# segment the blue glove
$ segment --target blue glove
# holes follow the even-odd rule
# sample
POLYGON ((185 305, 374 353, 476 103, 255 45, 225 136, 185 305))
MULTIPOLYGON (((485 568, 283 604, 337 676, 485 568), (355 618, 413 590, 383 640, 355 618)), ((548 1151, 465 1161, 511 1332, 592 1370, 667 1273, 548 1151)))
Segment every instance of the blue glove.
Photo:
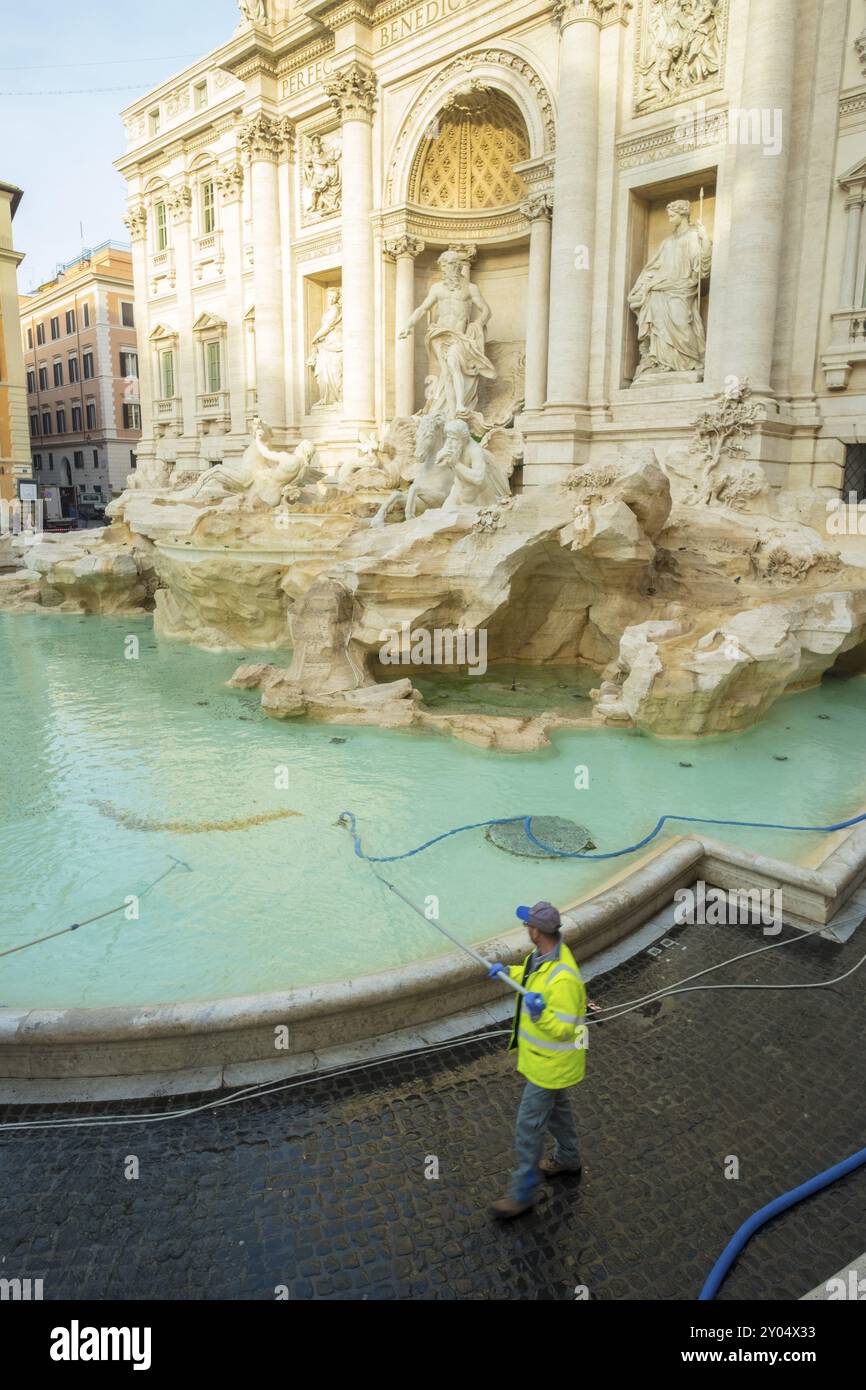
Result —
POLYGON ((500 962, 493 962, 490 966, 487 973, 489 978, 494 979, 507 973, 506 967, 500 962))
POLYGON ((545 1003, 544 996, 540 993, 528 993, 524 1000, 532 1021, 537 1022, 545 1008, 545 1003))

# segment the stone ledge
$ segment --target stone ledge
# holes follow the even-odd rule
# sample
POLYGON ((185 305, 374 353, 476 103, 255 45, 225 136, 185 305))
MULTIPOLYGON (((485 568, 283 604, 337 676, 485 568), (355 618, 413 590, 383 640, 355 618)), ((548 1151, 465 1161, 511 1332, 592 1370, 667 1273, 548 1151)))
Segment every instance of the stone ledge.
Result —
MULTIPOLYGON (((56 1093, 66 1099, 129 1094, 180 1094, 192 1084, 204 1090, 315 1071, 328 1061, 380 1055, 402 1037, 413 1048, 501 1019, 502 998, 461 951, 446 956, 347 981, 213 1001, 100 1009, 0 1010, 0 1074, 9 1103, 39 1100, 47 1081, 63 1082, 56 1093), (287 1052, 275 1056, 274 1029, 280 1025, 289 1029, 287 1052)), ((713 886, 741 888, 785 886, 797 896, 785 918, 824 926, 866 876, 866 829, 857 826, 814 871, 711 840, 679 838, 600 892, 564 910, 564 937, 583 963, 630 935, 671 902, 676 891, 704 876, 713 886)), ((515 962, 526 950, 522 927, 480 943, 488 958, 515 962)))

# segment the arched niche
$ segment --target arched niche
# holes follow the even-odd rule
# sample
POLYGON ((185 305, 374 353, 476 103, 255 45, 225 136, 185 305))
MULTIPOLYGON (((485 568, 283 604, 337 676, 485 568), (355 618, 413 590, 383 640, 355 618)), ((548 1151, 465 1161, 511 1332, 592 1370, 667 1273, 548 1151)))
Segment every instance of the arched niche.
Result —
POLYGON ((423 161, 426 148, 434 141, 441 121, 457 102, 474 93, 487 93, 490 101, 506 99, 509 123, 513 120, 512 110, 516 109, 526 133, 529 160, 552 155, 555 147, 556 114, 548 84, 530 61, 518 51, 503 49, 486 49, 464 55, 441 68, 423 87, 410 108, 394 141, 386 168, 385 207, 401 206, 413 202, 410 187, 419 158, 423 161))
POLYGON ((481 212, 512 206, 526 196, 526 184, 514 167, 530 159, 530 141, 524 118, 512 98, 502 92, 474 83, 468 90, 461 89, 449 96, 416 149, 408 180, 408 202, 415 207, 435 211, 481 212))

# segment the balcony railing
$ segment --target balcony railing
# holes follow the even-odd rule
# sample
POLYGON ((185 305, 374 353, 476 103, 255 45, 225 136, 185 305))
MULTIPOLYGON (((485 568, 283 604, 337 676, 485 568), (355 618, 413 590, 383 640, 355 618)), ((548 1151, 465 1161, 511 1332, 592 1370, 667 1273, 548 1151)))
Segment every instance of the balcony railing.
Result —
POLYGON ((175 288, 175 276, 174 247, 168 247, 152 253, 150 259, 150 269, 151 291, 153 295, 163 292, 167 289, 175 288))
POLYGON ((153 401, 154 422, 164 424, 181 422, 182 418, 182 398, 176 397, 160 398, 153 401))
POLYGON ((193 262, 199 276, 201 276, 202 268, 209 263, 214 263, 220 272, 223 264, 222 229, 216 229, 193 239, 193 262))
POLYGON ((837 311, 832 314, 832 340, 822 358, 822 365, 827 386, 832 390, 843 390, 847 387, 853 365, 866 361, 866 305, 864 307, 837 311))
POLYGON ((199 394, 197 398, 197 409, 199 416, 210 419, 229 416, 230 410, 229 391, 221 391, 199 394))

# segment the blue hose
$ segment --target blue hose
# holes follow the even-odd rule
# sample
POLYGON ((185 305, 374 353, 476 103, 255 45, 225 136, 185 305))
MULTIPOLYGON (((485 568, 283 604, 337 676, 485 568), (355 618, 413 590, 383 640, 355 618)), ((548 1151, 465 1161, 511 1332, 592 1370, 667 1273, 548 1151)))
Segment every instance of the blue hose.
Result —
POLYGON ((355 815, 349 811, 342 811, 337 822, 347 825, 353 837, 355 853, 359 858, 371 863, 385 863, 409 858, 450 837, 466 831, 492 826, 522 822, 528 839, 550 856, 573 859, 606 860, 618 858, 638 851, 654 841, 668 821, 706 825, 820 833, 827 834, 848 828, 866 821, 866 812, 835 824, 814 826, 704 818, 671 814, 662 814, 654 827, 645 837, 631 845, 609 852, 560 851, 548 846, 536 837, 531 828, 532 815, 522 815, 493 819, 462 825, 437 835, 411 850, 391 855, 373 856, 366 853, 363 849, 355 815))
POLYGON ((777 1198, 757 1211, 739 1228, 715 1263, 699 1296, 699 1301, 708 1301, 714 1298, 736 1258, 753 1234, 768 1221, 787 1209, 826 1187, 866 1163, 866 1147, 842 1161, 777 1198))

